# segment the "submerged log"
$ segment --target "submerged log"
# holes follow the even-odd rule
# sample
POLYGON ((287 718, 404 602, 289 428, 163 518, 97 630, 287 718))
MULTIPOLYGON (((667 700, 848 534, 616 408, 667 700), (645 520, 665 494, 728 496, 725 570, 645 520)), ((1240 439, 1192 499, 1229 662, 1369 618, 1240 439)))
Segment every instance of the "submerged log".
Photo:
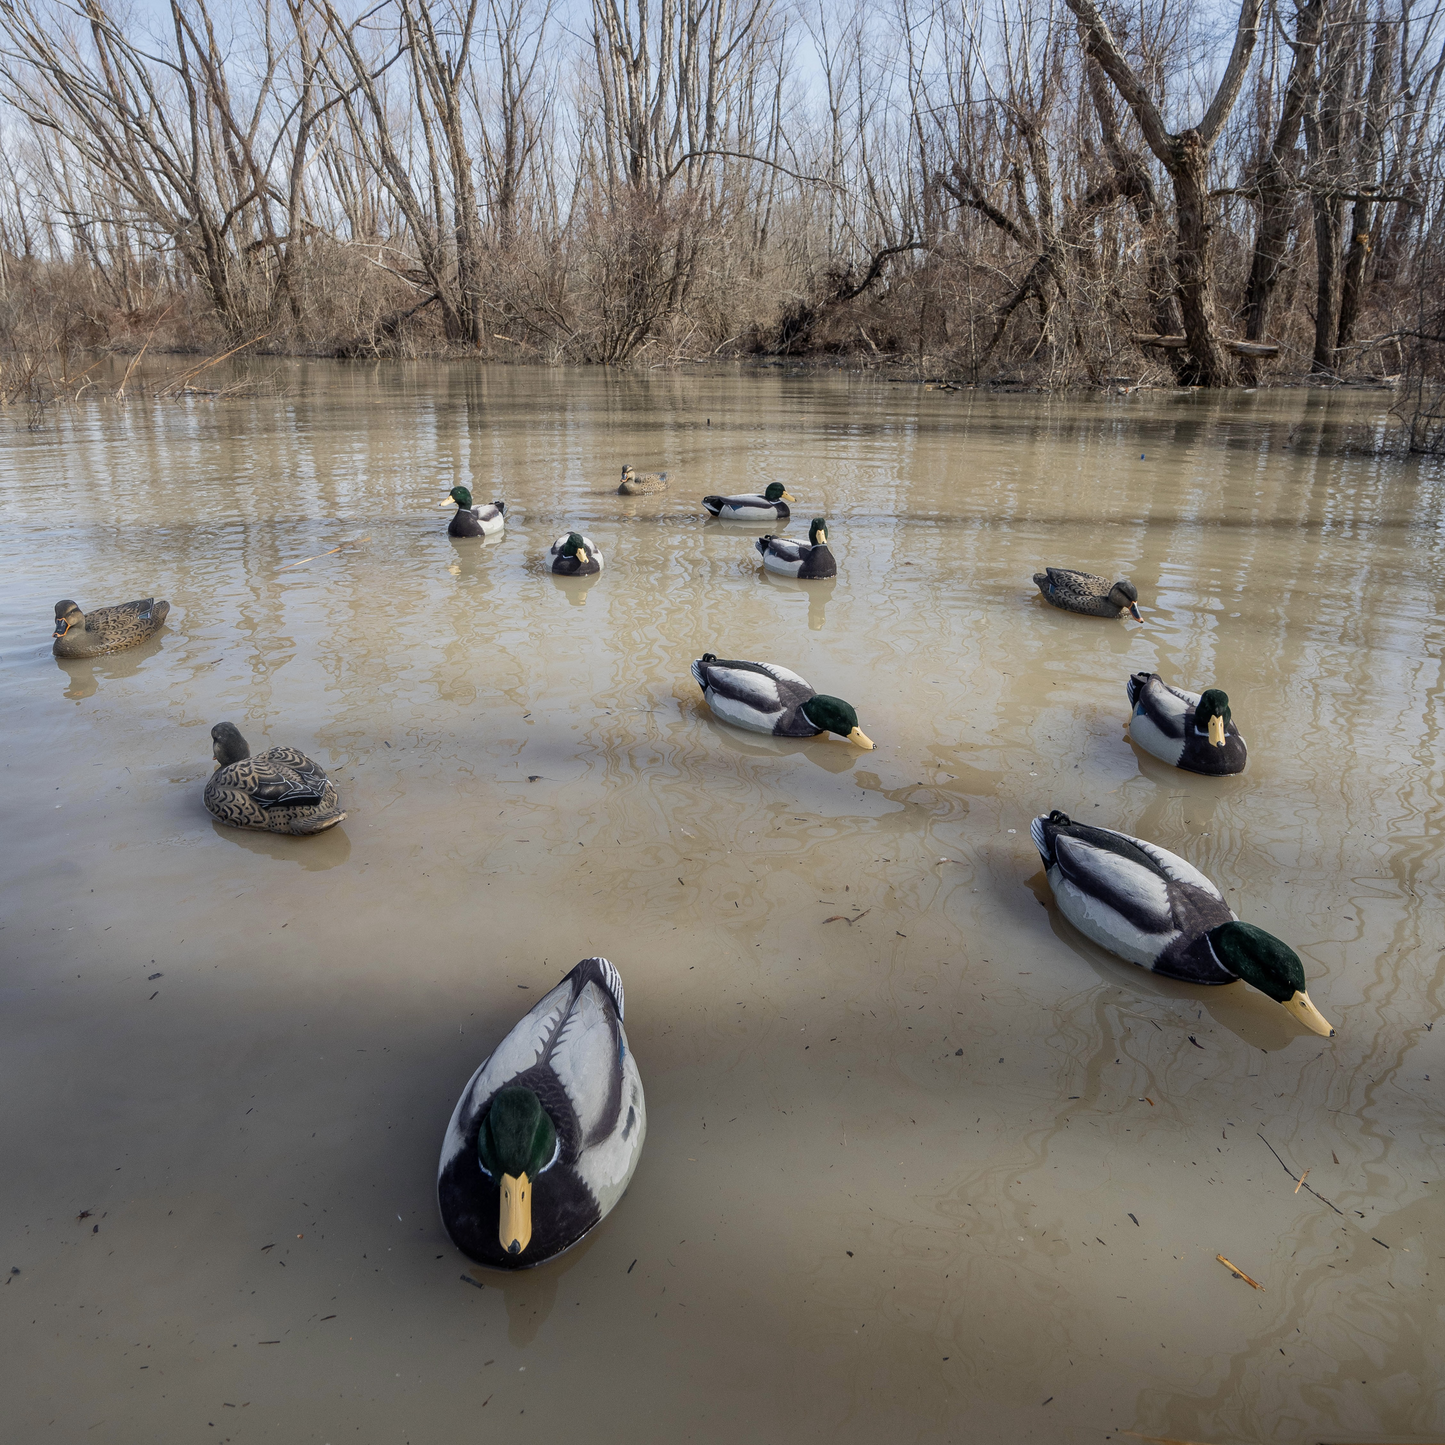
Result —
MULTIPOLYGON (((1280 349, 1279 344, 1223 339, 1220 344, 1227 350, 1235 355, 1262 358, 1276 357, 1280 349)), ((1131 335, 1130 339, 1134 344, 1172 350, 1180 350, 1186 348, 1187 340, 1184 335, 1163 335, 1155 333, 1141 333, 1131 335)))

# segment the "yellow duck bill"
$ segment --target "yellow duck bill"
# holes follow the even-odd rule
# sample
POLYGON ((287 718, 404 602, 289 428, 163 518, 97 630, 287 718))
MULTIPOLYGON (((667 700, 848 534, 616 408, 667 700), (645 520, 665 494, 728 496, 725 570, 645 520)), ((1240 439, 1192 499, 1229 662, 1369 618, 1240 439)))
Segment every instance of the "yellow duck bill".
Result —
POLYGON ((848 741, 865 750, 873 750, 875 745, 862 731, 860 727, 854 727, 848 735, 848 741))
POLYGON ((1308 1028, 1317 1034, 1327 1037, 1332 1037, 1336 1031, 1316 1008, 1305 991, 1300 989, 1290 999, 1283 1002, 1282 1006, 1308 1028))
POLYGON ((1209 718, 1208 727, 1208 739, 1210 744, 1217 747, 1225 747, 1226 739, 1224 721, 1223 717, 1218 714, 1214 714, 1209 718))
POLYGON ((532 1183, 524 1171, 519 1177, 503 1174, 500 1186, 499 1237, 503 1249, 510 1255, 518 1255, 526 1249, 532 1235, 531 1210, 532 1183))

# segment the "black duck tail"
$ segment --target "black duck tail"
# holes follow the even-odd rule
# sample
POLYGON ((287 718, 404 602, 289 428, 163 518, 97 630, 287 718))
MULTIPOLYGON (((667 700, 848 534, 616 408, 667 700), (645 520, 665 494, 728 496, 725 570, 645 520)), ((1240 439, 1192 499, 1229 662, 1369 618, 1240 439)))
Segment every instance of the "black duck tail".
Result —
POLYGON ((1129 700, 1131 707, 1136 706, 1144 688, 1152 674, 1140 671, 1131 675, 1127 681, 1126 686, 1129 700))

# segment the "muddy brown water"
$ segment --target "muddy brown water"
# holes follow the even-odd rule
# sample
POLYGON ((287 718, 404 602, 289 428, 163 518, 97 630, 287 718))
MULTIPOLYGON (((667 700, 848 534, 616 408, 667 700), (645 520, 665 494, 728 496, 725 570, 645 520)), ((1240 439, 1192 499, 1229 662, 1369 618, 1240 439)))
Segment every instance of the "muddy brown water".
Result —
POLYGON ((1338 454, 1341 429, 1381 423, 1385 400, 1301 394, 1074 401, 942 394, 841 376, 673 374, 277 364, 275 394, 81 405, 0 435, 0 727, 4 756, 0 1338, 14 1440, 448 1441, 492 1434, 587 1441, 1098 1440, 1121 1431, 1200 1442, 1425 1441, 1445 1436, 1442 1221, 1441 758, 1445 478, 1417 464, 1338 454), (539 992, 592 952, 619 965, 651 1120, 632 1189, 603 1225, 561 1261, 505 1278, 469 1266, 440 1228, 432 1189, 443 1128, 469 1074, 539 992), (1051 909, 1027 822, 1052 806, 1156 840, 1212 875, 1241 913, 1295 945, 1336 1039, 1308 1035, 1258 992, 1162 983, 1088 945, 1051 909), (293 743, 332 771, 351 816, 323 838, 290 840, 223 829, 201 807, 212 723, 226 718, 258 746, 293 743), (855 705, 878 750, 754 738, 709 719, 687 668, 702 651, 782 662, 855 705), (1215 782, 1165 768, 1126 741, 1124 678, 1137 668, 1228 691, 1252 756, 1244 776, 1215 782), (810 589, 759 574, 750 529, 703 522, 697 498, 777 480, 798 497, 792 533, 826 515, 840 576, 810 589), (161 635, 119 656, 60 664, 49 652, 53 602, 100 606, 154 593, 173 605, 161 635), (1040 563, 1079 564, 1138 583, 1145 626, 1077 618, 1043 607, 1029 581, 1040 563), (455 482, 510 506, 501 540, 451 542, 438 502, 455 482), (571 526, 596 538, 607 564, 595 586, 555 583, 539 558, 571 526), (617 498, 622 462, 674 471, 664 496, 617 498))

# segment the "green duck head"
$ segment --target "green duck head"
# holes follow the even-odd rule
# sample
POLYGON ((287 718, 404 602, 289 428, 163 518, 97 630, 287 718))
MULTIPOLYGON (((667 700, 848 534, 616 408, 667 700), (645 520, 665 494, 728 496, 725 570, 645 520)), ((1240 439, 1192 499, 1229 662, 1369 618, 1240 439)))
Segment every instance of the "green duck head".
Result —
POLYGON ((575 557, 580 564, 586 565, 590 559, 586 546, 584 537, 579 533, 573 532, 568 534, 565 542, 560 550, 560 556, 575 557))
POLYGON ((861 730, 856 712, 852 706, 843 700, 826 695, 818 694, 807 700, 802 706, 801 711, 815 727, 838 734, 862 749, 870 751, 875 745, 861 730))
POLYGON ((1214 927, 1207 936, 1216 956, 1225 968, 1281 1004, 1309 1029, 1328 1038, 1336 1032, 1309 999, 1302 963, 1297 954, 1282 941, 1256 926, 1238 921, 1231 921, 1214 927))
POLYGON ((472 495, 468 489, 460 485, 453 488, 448 495, 450 499, 456 503, 459 508, 469 510, 473 507, 472 495))
POLYGON ((513 1256, 523 1253, 532 1236, 532 1195, 536 1178, 556 1160, 559 1147, 555 1127, 536 1094, 523 1086, 509 1086, 496 1092, 478 1133, 478 1151, 481 1168, 500 1187, 499 1238, 504 1251, 513 1256))
POLYGON ((827 545, 828 540, 826 530, 826 522, 824 518, 819 517, 813 519, 810 525, 809 534, 810 544, 814 546, 827 545))
POLYGON ((230 722, 222 722, 214 726, 211 731, 213 742, 213 755, 218 769, 243 760, 250 756, 249 746, 235 724, 230 722))
POLYGON ((786 490, 782 483, 774 482, 768 486, 763 494, 764 498, 767 502, 776 504, 780 501, 791 501, 795 500, 786 490))
POLYGON ((74 600, 66 599, 55 604, 55 621, 54 638, 64 637, 72 629, 84 630, 84 614, 74 600))
POLYGON ((1225 728, 1231 717, 1228 695, 1220 689, 1212 688, 1202 693, 1194 717, 1194 726, 1199 731, 1208 733, 1209 741, 1213 746, 1224 747, 1226 742, 1225 728))
POLYGON ((1110 603, 1116 606, 1122 612, 1127 610, 1135 620, 1142 621, 1137 604, 1138 592, 1134 584, 1129 579, 1119 579, 1113 586, 1108 596, 1110 603))

